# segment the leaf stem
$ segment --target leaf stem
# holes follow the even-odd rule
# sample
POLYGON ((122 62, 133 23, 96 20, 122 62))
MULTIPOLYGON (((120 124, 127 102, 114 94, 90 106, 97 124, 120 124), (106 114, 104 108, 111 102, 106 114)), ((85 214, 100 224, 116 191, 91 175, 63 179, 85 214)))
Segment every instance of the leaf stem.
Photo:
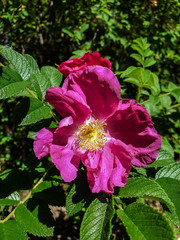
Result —
POLYGON ((35 98, 38 99, 38 98, 29 88, 25 88, 26 91, 35 98))
POLYGON ((43 175, 37 182, 32 189, 28 194, 23 200, 19 202, 12 212, 3 220, 0 221, 0 223, 3 223, 10 219, 11 217, 15 212, 17 208, 20 204, 24 204, 30 197, 32 195, 32 191, 41 183, 43 182, 44 178, 45 177, 47 173, 50 169, 52 166, 43 174, 43 175))
POLYGON ((180 103, 173 105, 168 108, 168 109, 177 108, 175 107, 180 107, 180 103))
MULTIPOLYGON (((158 97, 162 97, 171 95, 171 93, 169 92, 167 93, 158 95, 158 97)), ((150 101, 149 99, 141 103, 142 105, 150 101)))

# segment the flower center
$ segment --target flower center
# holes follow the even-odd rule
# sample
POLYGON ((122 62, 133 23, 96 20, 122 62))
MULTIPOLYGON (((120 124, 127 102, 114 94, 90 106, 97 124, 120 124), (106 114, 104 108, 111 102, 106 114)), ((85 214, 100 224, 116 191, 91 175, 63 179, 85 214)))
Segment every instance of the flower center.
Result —
POLYGON ((99 120, 95 120, 95 121, 88 123, 89 124, 80 125, 78 132, 75 133, 75 139, 77 144, 78 142, 79 147, 86 150, 95 150, 102 149, 102 148, 107 140, 106 135, 106 131, 105 133, 104 126, 107 124, 99 122, 99 120))

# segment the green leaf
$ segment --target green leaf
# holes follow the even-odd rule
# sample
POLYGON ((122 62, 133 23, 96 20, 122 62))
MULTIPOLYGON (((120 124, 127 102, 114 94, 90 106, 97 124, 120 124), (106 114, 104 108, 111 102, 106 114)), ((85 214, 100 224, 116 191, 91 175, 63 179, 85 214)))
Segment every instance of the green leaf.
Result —
POLYGON ((66 208, 68 216, 72 216, 81 211, 84 206, 91 200, 92 200, 93 195, 89 188, 86 178, 85 174, 79 174, 75 181, 75 182, 72 187, 66 198, 66 208))
POLYGON ((114 210, 112 201, 103 197, 99 198, 97 198, 90 204, 85 213, 83 218, 80 230, 80 240, 95 240, 93 239, 100 240, 108 240, 110 236, 111 230, 111 220, 114 214, 114 210))
POLYGON ((170 212, 167 211, 167 215, 178 225, 180 226, 180 206, 179 202, 180 196, 180 180, 175 179, 167 177, 162 177, 164 178, 159 178, 156 180, 157 182, 164 190, 173 203, 175 207, 175 210, 174 208, 172 212, 170 207, 170 212), (175 216, 172 216, 173 215, 175 216))
POLYGON ((134 54, 129 55, 136 60, 143 66, 144 66, 144 62, 142 58, 143 57, 138 54, 134 53, 134 54))
POLYGON ((170 164, 160 169, 156 174, 155 179, 161 178, 163 177, 167 177, 175 179, 180 180, 180 164, 179 162, 175 162, 175 163, 170 164))
POLYGON ((177 87, 177 88, 171 91, 171 93, 179 104, 180 102, 180 87, 177 87))
POLYGON ((20 196, 18 192, 15 192, 11 194, 7 197, 3 199, 0 199, 0 205, 5 205, 3 206, 11 205, 15 205, 19 203, 20 201, 20 196))
POLYGON ((144 53, 144 57, 148 57, 152 55, 154 52, 149 49, 146 49, 144 53))
POLYGON ((146 167, 146 168, 159 167, 163 167, 169 164, 174 163, 174 154, 173 149, 169 142, 166 138, 163 138, 162 141, 162 145, 160 150, 158 154, 158 156, 155 162, 147 166, 146 167))
POLYGON ((143 177, 132 177, 134 178, 129 178, 126 185, 122 188, 120 188, 119 193, 119 197, 124 198, 131 198, 138 197, 152 199, 165 203, 169 204, 169 205, 173 206, 173 204, 169 198, 166 193, 156 181, 152 179, 150 179, 143 177))
POLYGON ((47 119, 52 117, 50 114, 50 108, 44 105, 43 104, 42 102, 38 100, 33 98, 29 99, 25 98, 27 99, 23 99, 16 107, 14 113, 14 120, 16 124, 20 126, 25 125, 27 125, 35 123, 43 119, 47 119))
POLYGON ((39 73, 40 71, 38 65, 36 61, 31 55, 25 54, 22 56, 28 61, 29 65, 33 71, 33 73, 39 73))
POLYGON ((30 76, 31 74, 36 73, 37 73, 37 71, 30 63, 30 57, 27 57, 27 54, 25 57, 21 54, 9 48, 5 47, 1 47, 0 50, 0 55, 1 55, 10 63, 10 67, 18 73, 20 74, 23 80, 27 80, 30 76))
POLYGON ((176 239, 175 234, 173 228, 169 222, 162 213, 159 212, 153 208, 147 205, 139 203, 133 203, 129 205, 123 210, 117 210, 117 214, 122 221, 131 240, 174 240, 176 239))
POLYGON ((146 70, 142 72, 142 75, 143 87, 146 88, 150 89, 153 95, 157 95, 161 92, 160 91, 159 79, 157 75, 148 70, 146 70))
POLYGON ((131 66, 127 68, 121 75, 122 79, 123 78, 127 76, 137 68, 138 67, 131 66))
POLYGON ((137 86, 140 86, 140 84, 138 80, 134 78, 127 78, 123 81, 126 82, 131 83, 137 86))
POLYGON ((144 63, 145 68, 146 67, 149 67, 155 64, 156 62, 153 57, 149 57, 151 58, 147 58, 144 63))
POLYGON ((39 222, 38 218, 35 217, 23 204, 19 205, 15 212, 16 221, 18 222, 18 223, 22 228, 23 229, 29 233, 30 233, 36 236, 42 236, 44 237, 49 236, 53 236, 53 228, 51 227, 49 228, 45 225, 40 222, 39 222))
POLYGON ((136 44, 132 44, 131 47, 135 50, 142 56, 144 57, 144 52, 142 48, 136 44))
POLYGON ((0 223, 0 240, 28 240, 28 238, 25 231, 24 232, 15 220, 10 220, 3 223, 0 223))
POLYGON ((170 96, 163 96, 159 98, 161 104, 164 108, 168 109, 171 105, 172 101, 170 96))
POLYGON ((32 84, 28 81, 23 81, 23 80, 19 74, 13 70, 7 67, 3 67, 2 70, 2 74, 0 77, 0 99, 3 99, 11 97, 24 96, 28 96, 29 94, 25 91, 24 93, 24 90, 25 88, 30 86, 32 84))

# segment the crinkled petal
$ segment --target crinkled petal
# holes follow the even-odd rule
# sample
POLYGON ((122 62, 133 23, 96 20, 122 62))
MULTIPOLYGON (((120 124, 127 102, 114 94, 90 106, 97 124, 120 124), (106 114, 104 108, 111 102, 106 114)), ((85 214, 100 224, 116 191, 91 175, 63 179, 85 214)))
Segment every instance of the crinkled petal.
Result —
MULTIPOLYGON (((114 191, 114 187, 117 186, 123 186, 126 184, 128 175, 130 171, 131 167, 131 161, 132 157, 129 153, 126 145, 120 141, 118 140, 111 139, 106 143, 100 156, 99 164, 98 165, 96 169, 89 168, 86 163, 87 169, 87 175, 90 188, 92 192, 97 193, 101 191, 103 191, 107 193, 113 193, 114 191)), ((91 161, 91 159, 88 160, 91 161)))
POLYGON ((66 146, 63 146, 52 144, 50 148, 50 153, 52 160, 56 167, 60 172, 60 174, 63 180, 67 182, 69 182, 75 179, 76 178, 80 162, 80 157, 74 154, 76 153, 71 149, 72 140, 69 140, 66 146))
POLYGON ((57 69, 66 77, 71 73, 74 72, 84 69, 87 65, 85 61, 77 58, 72 58, 74 59, 70 59, 60 64, 57 69))
POLYGON ((135 104, 134 100, 121 100, 116 113, 107 120, 107 128, 110 134, 114 138, 119 139, 123 142, 128 146, 129 150, 133 156, 132 164, 139 167, 142 167, 150 164, 156 160, 159 150, 161 146, 161 138, 159 134, 155 130, 153 122, 152 122, 149 114, 143 106, 139 104, 135 104))
POLYGON ((45 97, 46 101, 50 103, 56 110, 61 116, 66 117, 72 116, 73 118, 74 119, 80 123, 82 123, 87 119, 88 119, 91 114, 91 111, 89 107, 85 102, 81 96, 77 93, 73 91, 67 91, 59 87, 56 87, 56 86, 49 89, 47 89, 45 97))
POLYGON ((117 108, 120 98, 120 86, 118 81, 116 77, 113 72, 109 69, 104 67, 98 66, 89 66, 83 70, 76 73, 70 74, 66 80, 62 88, 68 90, 78 91, 79 95, 86 101, 88 106, 90 106, 92 113, 96 118, 100 120, 104 120, 115 112, 117 108))
POLYGON ((85 61, 86 62, 88 66, 93 65, 98 65, 109 68, 110 69, 111 69, 111 65, 110 61, 106 59, 101 57, 101 56, 98 52, 94 52, 92 53, 85 53, 80 59, 85 61))
POLYGON ((50 150, 50 145, 52 144, 53 138, 53 134, 55 130, 55 128, 42 128, 37 134, 34 140, 34 152, 37 158, 40 159, 48 154, 49 154, 50 150))

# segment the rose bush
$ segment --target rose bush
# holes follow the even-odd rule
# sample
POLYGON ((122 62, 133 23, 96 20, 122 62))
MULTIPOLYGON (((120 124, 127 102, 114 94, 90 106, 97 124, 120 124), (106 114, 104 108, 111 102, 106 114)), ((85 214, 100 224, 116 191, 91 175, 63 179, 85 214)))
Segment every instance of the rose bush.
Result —
POLYGON ((105 67, 94 65, 96 66, 88 66, 83 70, 77 71, 68 75, 62 87, 54 87, 47 89, 45 97, 46 101, 52 105, 63 118, 60 122, 58 128, 44 128, 38 132, 34 142, 34 152, 39 159, 50 153, 52 160, 64 181, 69 182, 76 178, 80 162, 86 167, 88 181, 91 191, 97 193, 101 191, 108 193, 113 193, 115 186, 122 187, 126 184, 128 175, 131 169, 131 165, 142 167, 150 164, 156 160, 161 144, 161 138, 156 131, 147 110, 141 104, 136 104, 134 100, 128 99, 120 100, 120 86, 118 80, 111 70, 105 67))

